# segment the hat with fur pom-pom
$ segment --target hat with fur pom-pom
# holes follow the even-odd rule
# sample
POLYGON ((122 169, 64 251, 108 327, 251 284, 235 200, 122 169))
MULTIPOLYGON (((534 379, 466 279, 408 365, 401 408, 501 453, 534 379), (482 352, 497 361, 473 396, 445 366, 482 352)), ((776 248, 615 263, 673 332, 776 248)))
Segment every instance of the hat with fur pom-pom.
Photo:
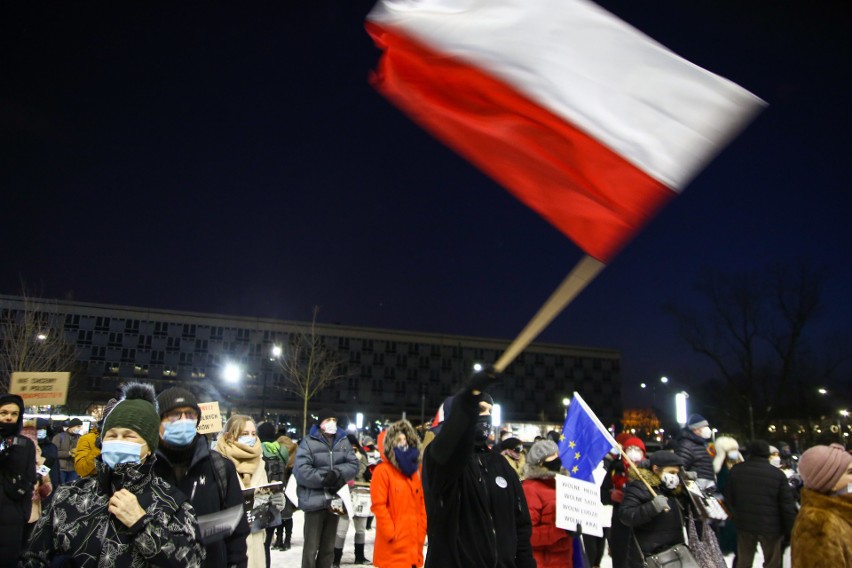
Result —
POLYGON ((113 428, 127 428, 133 430, 145 440, 152 453, 156 451, 159 441, 160 419, 157 409, 156 392, 151 384, 133 382, 124 386, 122 398, 109 413, 104 422, 103 432, 105 433, 113 428))

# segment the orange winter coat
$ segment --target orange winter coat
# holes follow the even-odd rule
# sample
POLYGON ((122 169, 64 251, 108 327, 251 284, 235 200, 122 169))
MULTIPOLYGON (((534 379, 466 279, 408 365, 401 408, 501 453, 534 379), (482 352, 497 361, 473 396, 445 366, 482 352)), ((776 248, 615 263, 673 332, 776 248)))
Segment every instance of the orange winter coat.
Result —
MULTIPOLYGON (((400 470, 392 448, 385 446, 383 453, 383 461, 378 464, 373 471, 371 486, 372 511, 376 520, 376 531, 372 563, 379 568, 402 568, 421 567, 424 562, 423 548, 426 536, 427 521, 422 483, 419 471, 407 478, 400 470)), ((395 439, 398 432, 405 433, 409 441, 417 440, 417 435, 412 426, 406 421, 400 421, 391 425, 388 430, 388 441, 395 439)))

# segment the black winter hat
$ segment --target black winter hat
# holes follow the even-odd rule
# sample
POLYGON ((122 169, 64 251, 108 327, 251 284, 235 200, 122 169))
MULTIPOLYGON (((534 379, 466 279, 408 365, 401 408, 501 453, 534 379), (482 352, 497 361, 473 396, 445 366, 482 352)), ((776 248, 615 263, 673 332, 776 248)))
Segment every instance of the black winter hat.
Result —
POLYGON ((651 465, 661 468, 671 466, 676 466, 681 467, 684 465, 682 459, 678 455, 671 451, 665 450, 661 450, 651 454, 649 457, 651 465))
POLYGON ((82 421, 78 418, 73 418, 69 421, 68 426, 69 428, 77 426, 82 426, 82 421))
POLYGON ((275 441, 276 437, 276 429, 274 425, 270 422, 263 422, 257 426, 257 435, 261 442, 271 442, 275 441))
POLYGON ((702 428, 709 425, 708 419, 699 414, 693 414, 689 416, 687 423, 688 428, 692 430, 702 428))
POLYGON ((327 408, 323 408, 316 413, 317 417, 316 424, 319 425, 323 422, 328 419, 334 419, 339 421, 337 414, 334 410, 327 408))
POLYGON ((757 439, 749 442, 747 446, 747 450, 750 456, 760 457, 763 458, 768 458, 770 455, 770 446, 768 442, 764 440, 757 439))
POLYGON ((190 407, 194 409, 198 417, 197 424, 200 423, 202 413, 198 404, 197 398, 189 391, 180 387, 172 387, 160 393, 157 397, 157 402, 159 409, 159 414, 161 419, 168 412, 181 407, 190 407))

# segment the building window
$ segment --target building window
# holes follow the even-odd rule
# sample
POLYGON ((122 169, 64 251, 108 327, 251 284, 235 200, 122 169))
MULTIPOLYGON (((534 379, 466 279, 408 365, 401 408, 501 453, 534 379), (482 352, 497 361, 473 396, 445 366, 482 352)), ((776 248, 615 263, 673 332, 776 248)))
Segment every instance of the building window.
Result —
POLYGON ((126 320, 124 332, 132 334, 138 334, 140 329, 140 320, 126 320))
POLYGON ((74 314, 67 314, 65 318, 65 328, 69 330, 74 330, 78 328, 80 323, 80 315, 74 314))
POLYGON ((180 350, 181 339, 177 337, 168 337, 166 350, 170 352, 175 352, 180 350))
POLYGON ((338 348, 348 350, 350 347, 350 338, 346 337, 339 337, 338 340, 338 348))
POLYGON ((161 350, 151 351, 151 363, 154 364, 160 364, 160 365, 164 364, 165 358, 165 352, 161 350))
POLYGON ((110 321, 110 317, 104 317, 100 316, 96 318, 95 329, 97 331, 109 331, 110 321))
POLYGON ((216 327, 211 327, 211 339, 220 340, 222 340, 224 335, 224 328, 220 326, 216 327))
POLYGON ((148 335, 141 335, 138 337, 137 348, 146 350, 150 350, 152 345, 152 336, 148 335))
POLYGON ((368 352, 373 351, 373 340, 371 339, 364 339, 362 343, 362 351, 368 352))
POLYGON ((196 324, 184 324, 182 331, 182 337, 189 339, 195 338, 196 333, 196 324))
POLYGON ((387 379, 395 379, 395 369, 392 367, 386 367, 384 370, 384 378, 387 379))
POLYGON ((387 343, 386 341, 386 350, 384 350, 388 353, 396 353, 396 349, 397 345, 396 342, 392 341, 388 341, 387 343))
POLYGON ((195 352, 200 353, 207 353, 209 344, 208 340, 204 339, 205 340, 197 339, 195 341, 195 352))
POLYGON ((123 335, 121 333, 111 332, 110 331, 108 341, 108 347, 118 348, 122 346, 123 339, 123 335))
POLYGON ((86 346, 91 345, 92 341, 93 331, 85 331, 81 330, 78 332, 77 343, 82 346, 86 346))
POLYGON ((168 324, 165 322, 155 322, 154 330, 153 335, 156 337, 165 337, 168 333, 168 324))
POLYGON ((250 330, 246 329, 237 329, 236 340, 239 342, 248 342, 250 339, 250 330))
POLYGON ((350 351, 349 358, 349 362, 352 363, 360 363, 361 359, 361 353, 357 351, 350 351))
POLYGON ((376 365, 384 365, 384 354, 382 353, 374 353, 373 356, 373 364, 376 365))
POLYGON ((416 356, 419 352, 418 344, 412 343, 410 344, 409 345, 408 354, 416 356))

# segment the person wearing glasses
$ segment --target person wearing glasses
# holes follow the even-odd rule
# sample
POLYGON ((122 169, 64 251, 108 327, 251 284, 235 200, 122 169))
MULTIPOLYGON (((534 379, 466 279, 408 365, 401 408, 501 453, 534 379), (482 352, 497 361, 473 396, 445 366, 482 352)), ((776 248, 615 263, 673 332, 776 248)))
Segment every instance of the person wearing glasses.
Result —
MULTIPOLYGON (((211 451, 205 437, 196 431, 201 417, 201 412, 196 397, 186 389, 174 387, 163 391, 157 396, 160 418, 160 441, 154 467, 156 473, 185 494, 199 517, 222 511, 243 503, 242 491, 234 464, 219 453, 211 451)), ((206 554, 203 566, 209 568, 237 566, 243 568, 247 565, 247 548, 246 539, 249 534, 248 524, 244 514, 232 534, 214 542, 205 542, 206 554)))

